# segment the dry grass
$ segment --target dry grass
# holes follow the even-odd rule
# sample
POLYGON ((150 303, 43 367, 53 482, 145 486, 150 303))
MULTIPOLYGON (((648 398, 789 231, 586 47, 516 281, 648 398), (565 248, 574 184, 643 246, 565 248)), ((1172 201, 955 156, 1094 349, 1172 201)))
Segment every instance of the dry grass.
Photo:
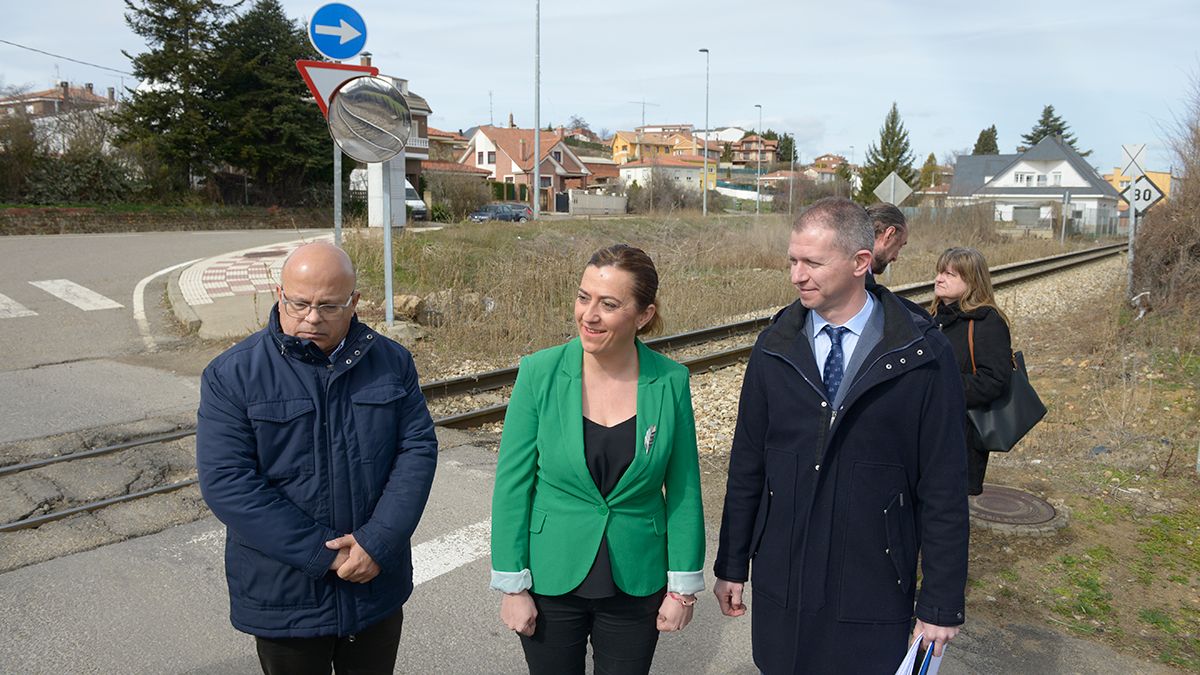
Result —
MULTIPOLYGON (((448 288, 461 295, 475 292, 495 302, 492 312, 474 306, 434 329, 413 351, 420 360, 440 366, 468 360, 475 364, 506 365, 534 350, 562 342, 574 334, 570 307, 583 265, 594 250, 619 241, 645 248, 659 267, 661 284, 659 303, 668 333, 700 328, 746 314, 765 312, 794 300, 795 294, 786 277, 786 248, 790 225, 784 216, 722 216, 704 220, 695 214, 670 217, 556 220, 525 224, 493 223, 453 225, 437 232, 405 233, 394 238, 394 292, 424 296, 448 288)), ((912 221, 910 242, 885 282, 894 285, 931 279, 937 255, 947 246, 967 243, 981 246, 994 265, 1060 252, 1057 243, 1040 239, 1010 240, 997 237, 989 226, 990 209, 963 209, 962 219, 918 217, 912 221)), ((360 287, 366 300, 382 305, 382 253, 379 230, 349 229, 344 243, 360 271, 360 287)), ((363 311, 367 321, 381 321, 381 309, 363 311)))
POLYGON ((969 606, 975 614, 1006 621, 1037 620, 1185 670, 1200 671, 1200 480, 1196 467, 1200 422, 1200 335, 1186 313, 1135 320, 1125 301, 1123 283, 1069 314, 1026 327, 1020 341, 1044 363, 1033 379, 1052 413, 1012 453, 991 456, 988 481, 1023 488, 1069 510, 1071 525, 1054 537, 1025 539, 973 530, 969 606))

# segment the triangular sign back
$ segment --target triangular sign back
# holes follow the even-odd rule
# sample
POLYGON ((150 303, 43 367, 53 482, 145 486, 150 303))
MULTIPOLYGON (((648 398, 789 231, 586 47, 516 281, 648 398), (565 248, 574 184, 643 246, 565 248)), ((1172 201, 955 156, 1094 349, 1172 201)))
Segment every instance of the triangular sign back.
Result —
POLYGON ((364 76, 376 76, 379 72, 378 68, 371 66, 351 65, 319 61, 303 60, 297 60, 296 65, 309 89, 312 93, 323 115, 328 115, 328 106, 332 96, 339 86, 351 79, 364 76))

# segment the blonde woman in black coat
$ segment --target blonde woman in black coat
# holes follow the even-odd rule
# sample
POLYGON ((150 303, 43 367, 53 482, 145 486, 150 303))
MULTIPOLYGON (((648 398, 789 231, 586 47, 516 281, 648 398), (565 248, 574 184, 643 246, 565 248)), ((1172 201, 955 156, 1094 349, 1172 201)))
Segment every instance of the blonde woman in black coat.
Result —
MULTIPOLYGON (((983 407, 1001 396, 1010 381, 1012 369, 1011 340, 1007 318, 996 303, 987 263, 983 255, 974 248, 958 247, 945 250, 937 262, 933 302, 928 310, 953 347, 964 387, 967 408, 983 407)), ((988 452, 967 422, 968 472, 968 495, 981 494, 988 460, 988 452)))

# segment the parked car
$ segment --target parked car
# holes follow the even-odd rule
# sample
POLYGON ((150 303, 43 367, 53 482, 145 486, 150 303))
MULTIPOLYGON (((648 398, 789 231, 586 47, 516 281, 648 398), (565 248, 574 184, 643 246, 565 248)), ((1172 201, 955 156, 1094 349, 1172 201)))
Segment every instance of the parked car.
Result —
POLYGON ((410 181, 405 180, 405 204, 411 211, 412 217, 414 221, 424 221, 428 220, 428 208, 426 204, 412 185, 410 181))
POLYGON ((527 205, 521 204, 499 203, 489 203, 467 216, 472 222, 481 222, 492 220, 524 222, 532 218, 532 211, 527 205))

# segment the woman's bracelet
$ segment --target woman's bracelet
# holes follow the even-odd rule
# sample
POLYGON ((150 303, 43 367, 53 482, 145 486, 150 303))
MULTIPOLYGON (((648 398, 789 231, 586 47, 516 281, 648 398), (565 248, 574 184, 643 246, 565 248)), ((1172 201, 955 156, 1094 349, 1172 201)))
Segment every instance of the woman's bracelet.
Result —
POLYGON ((684 596, 676 592, 667 592, 667 596, 678 602, 685 607, 691 607, 695 605, 697 601, 696 597, 694 596, 689 600, 684 596))

